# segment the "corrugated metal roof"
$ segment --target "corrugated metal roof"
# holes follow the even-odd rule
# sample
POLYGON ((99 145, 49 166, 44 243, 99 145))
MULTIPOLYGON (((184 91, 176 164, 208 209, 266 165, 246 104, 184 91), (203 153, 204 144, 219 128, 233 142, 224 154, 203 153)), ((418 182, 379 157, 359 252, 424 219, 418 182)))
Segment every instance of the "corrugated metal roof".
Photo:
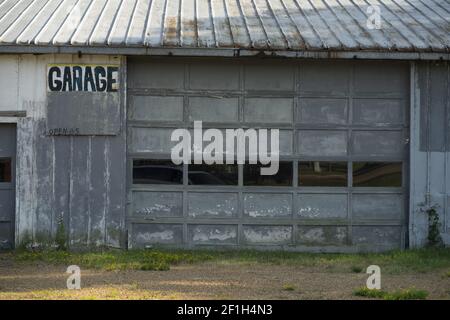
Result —
POLYGON ((381 51, 394 50, 416 52, 427 51, 450 52, 450 0, 444 0, 0 0, 0 45, 15 45, 101 47, 136 47, 167 48, 171 47, 194 48, 238 48, 245 49, 310 51, 319 50, 344 51, 366 50, 381 51), (367 24, 368 16, 367 9, 369 5, 377 5, 381 10, 381 29, 368 29, 367 24))

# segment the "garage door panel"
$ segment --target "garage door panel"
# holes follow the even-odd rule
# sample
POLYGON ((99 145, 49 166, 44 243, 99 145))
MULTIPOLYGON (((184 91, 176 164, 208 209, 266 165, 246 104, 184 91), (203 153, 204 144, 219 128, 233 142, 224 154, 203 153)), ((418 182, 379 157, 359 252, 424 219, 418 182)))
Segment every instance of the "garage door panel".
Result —
POLYGON ((0 125, 0 157, 11 157, 11 151, 16 149, 15 148, 15 140, 12 136, 12 131, 11 133, 12 127, 9 125, 0 125))
POLYGON ((292 213, 292 194, 274 194, 266 193, 262 194, 252 193, 250 194, 244 194, 244 215, 251 218, 283 218, 290 217, 292 213))
POLYGON ((188 216, 195 218, 231 218, 237 216, 238 212, 238 194, 234 193, 199 193, 188 193, 188 216))
POLYGON ((192 89, 217 90, 239 90, 239 74, 240 68, 235 64, 225 64, 213 63, 209 64, 200 63, 196 64, 190 64, 189 83, 189 88, 192 89))
POLYGON ((403 156, 405 147, 405 141, 402 131, 353 131, 352 149, 354 155, 375 156, 396 156, 400 158, 403 156))
POLYGON ((238 229, 236 225, 188 225, 188 233, 190 242, 195 245, 236 245, 238 237, 238 229))
POLYGON ((372 126, 393 125, 401 125, 405 123, 405 117, 404 113, 405 109, 405 101, 400 99, 355 99, 354 102, 353 119, 353 123, 372 126))
MULTIPOLYGON (((279 134, 280 138, 279 143, 279 147, 280 155, 292 155, 293 153, 293 131, 287 130, 280 130, 279 134)), ((269 147, 268 150, 271 151, 271 147, 269 147)))
POLYGON ((183 215, 183 196, 181 192, 155 192, 135 191, 132 196, 133 210, 133 215, 137 217, 174 217, 183 215))
POLYGON ((11 213, 14 212, 15 201, 14 192, 13 190, 2 190, 0 187, 0 221, 11 221, 12 217, 11 218, 11 213))
POLYGON ((288 99, 278 98, 249 98, 245 100, 244 114, 244 118, 245 122, 268 123, 293 123, 293 110, 294 102, 292 98, 288 99))
POLYGON ((5 249, 14 249, 14 239, 15 207, 15 176, 16 142, 16 126, 11 124, 0 124, 0 250, 5 249))
POLYGON ((402 236, 401 227, 399 226, 352 226, 353 240, 353 244, 364 247, 369 248, 372 250, 385 250, 400 249, 402 241, 401 240, 402 236))
POLYGON ((352 210, 354 218, 372 220, 400 220, 402 217, 404 199, 401 194, 354 194, 352 198, 353 200, 353 206, 352 210))
POLYGON ((142 61, 138 64, 130 63, 128 67, 128 72, 129 76, 128 83, 131 88, 166 89, 184 89, 184 64, 173 62, 154 62, 142 61))
POLYGON ((301 64, 299 73, 300 87, 300 94, 309 94, 331 96, 343 96, 349 94, 350 82, 350 69, 348 64, 339 64, 323 62, 316 62, 318 63, 301 64))
POLYGON ((312 219, 346 219, 348 210, 348 194, 339 194, 321 193, 319 194, 297 194, 297 216, 301 218, 312 219))
POLYGON ((272 226, 250 225, 244 225, 243 228, 243 239, 242 239, 245 244, 260 245, 287 245, 292 243, 293 230, 292 226, 272 226))
POLYGON ((13 248, 13 236, 11 228, 11 223, 0 222, 0 250, 8 250, 13 248))
POLYGON ((144 248, 155 245, 180 245, 183 241, 183 226, 180 224, 133 224, 132 227, 131 240, 131 244, 132 248, 144 248))
POLYGON ((348 99, 331 99, 319 98, 311 99, 304 98, 299 101, 298 123, 311 124, 338 125, 345 125, 348 121, 348 99))
POLYGON ((347 245, 348 241, 348 231, 346 226, 303 226, 299 225, 297 228, 297 239, 298 243, 302 245, 313 246, 340 246, 347 245))
POLYGON ((295 70, 292 66, 279 64, 281 65, 249 65, 245 66, 245 84, 244 86, 246 90, 253 90, 258 91, 262 90, 269 91, 294 91, 294 78, 295 70))
POLYGON ((357 95, 372 94, 389 94, 399 96, 404 96, 407 94, 409 87, 409 69, 407 64, 388 64, 380 62, 375 62, 373 63, 363 63, 354 69, 354 83, 355 87, 354 90, 357 95))
POLYGON ((239 122, 239 98, 211 97, 190 97, 189 100, 188 113, 189 121, 200 121, 217 123, 226 122, 239 122))
POLYGON ((142 153, 146 152, 155 153, 165 153, 170 154, 173 146, 177 145, 177 142, 171 142, 171 135, 174 129, 164 128, 131 128, 131 146, 130 152, 137 153, 142 153))
MULTIPOLYGON (((291 130, 279 130, 279 154, 282 156, 288 156, 293 154, 293 131, 291 130)), ((269 130, 267 132, 267 151, 270 152, 272 151, 271 136, 271 134, 269 130)), ((250 144, 246 144, 246 155, 255 154, 250 152, 249 148, 250 144)), ((256 149, 256 154, 258 151, 258 149, 256 149)), ((237 143, 235 143, 236 147, 237 143)))
POLYGON ((347 156, 347 131, 331 131, 309 130, 301 130, 298 134, 299 154, 305 156, 347 156))
POLYGON ((132 96, 130 106, 130 120, 163 121, 183 121, 183 97, 177 96, 132 96))

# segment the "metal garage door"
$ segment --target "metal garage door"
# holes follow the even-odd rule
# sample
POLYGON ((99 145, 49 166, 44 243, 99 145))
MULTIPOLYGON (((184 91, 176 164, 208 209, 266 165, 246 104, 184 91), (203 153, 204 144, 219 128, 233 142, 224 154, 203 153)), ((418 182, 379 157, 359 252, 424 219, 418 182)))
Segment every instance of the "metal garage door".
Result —
POLYGON ((296 62, 260 60, 241 61, 155 59, 132 58, 128 65, 128 135, 129 199, 128 222, 130 248, 149 247, 156 245, 265 247, 317 251, 385 250, 404 246, 407 207, 409 75, 409 64, 386 62, 296 62), (170 162, 171 132, 177 128, 192 128, 193 120, 202 120, 204 128, 279 128, 281 159, 279 174, 272 177, 261 177, 257 165, 193 165, 175 166, 170 162))
POLYGON ((0 124, 0 250, 5 249, 12 249, 14 246, 14 231, 15 225, 14 221, 15 213, 15 172, 16 138, 16 129, 15 125, 0 124))

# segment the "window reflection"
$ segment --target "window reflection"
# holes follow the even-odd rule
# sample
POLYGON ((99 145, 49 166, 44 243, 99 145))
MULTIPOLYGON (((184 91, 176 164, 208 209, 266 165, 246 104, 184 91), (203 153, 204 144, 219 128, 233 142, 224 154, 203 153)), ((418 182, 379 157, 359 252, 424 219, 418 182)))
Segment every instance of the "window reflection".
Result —
POLYGON ((277 174, 273 175, 261 175, 260 169, 263 167, 267 167, 260 164, 244 164, 244 185, 247 186, 292 186, 293 178, 293 167, 291 162, 279 162, 279 170, 277 174))
POLYGON ((200 165, 189 165, 188 169, 189 185, 238 185, 238 166, 236 165, 217 164, 211 165, 202 164, 200 165))
POLYGON ((12 180, 12 176, 11 178, 12 172, 11 163, 11 159, 0 159, 0 183, 10 183, 12 180))
POLYGON ((307 162, 299 162, 299 186, 312 186, 335 187, 343 187, 347 186, 348 177, 347 162, 337 162, 309 161, 307 162))
POLYGON ((391 163, 387 162, 354 162, 353 165, 353 186, 358 187, 402 187, 402 162, 395 162, 391 163))
POLYGON ((183 165, 176 165, 170 160, 143 160, 139 159, 133 161, 133 184, 183 184, 183 165))

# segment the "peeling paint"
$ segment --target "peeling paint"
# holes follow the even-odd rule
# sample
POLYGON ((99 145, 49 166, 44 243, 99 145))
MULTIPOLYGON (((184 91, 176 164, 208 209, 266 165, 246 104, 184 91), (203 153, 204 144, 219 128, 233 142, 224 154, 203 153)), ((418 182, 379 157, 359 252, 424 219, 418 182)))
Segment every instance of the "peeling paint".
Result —
POLYGON ((141 233, 136 236, 136 240, 139 242, 148 242, 153 243, 163 241, 163 242, 168 241, 170 241, 174 239, 174 232, 170 230, 158 232, 150 233, 141 233))
POLYGON ((292 227, 288 226, 244 226, 244 237, 246 242, 256 244, 290 244, 292 237, 292 227))

